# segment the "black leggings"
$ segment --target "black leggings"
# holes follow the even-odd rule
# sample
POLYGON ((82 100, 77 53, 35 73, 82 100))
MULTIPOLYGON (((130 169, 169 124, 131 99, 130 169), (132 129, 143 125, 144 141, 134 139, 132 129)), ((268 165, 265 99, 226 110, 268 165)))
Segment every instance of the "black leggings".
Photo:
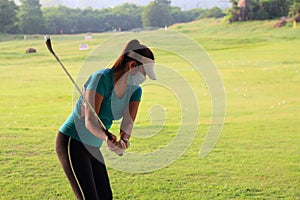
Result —
POLYGON ((77 199, 82 200, 105 200, 112 199, 112 193, 107 172, 106 167, 104 163, 102 155, 99 148, 93 147, 86 145, 67 136, 59 132, 56 139, 56 150, 59 160, 68 179, 70 183, 74 193, 77 199))

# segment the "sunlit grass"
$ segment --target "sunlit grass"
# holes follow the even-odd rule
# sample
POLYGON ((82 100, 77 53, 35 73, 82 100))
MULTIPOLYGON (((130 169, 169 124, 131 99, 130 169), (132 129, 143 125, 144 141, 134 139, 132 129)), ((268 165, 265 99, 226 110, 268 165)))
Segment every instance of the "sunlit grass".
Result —
MULTIPOLYGON (((290 27, 279 29, 272 28, 275 21, 237 23, 231 25, 212 20, 203 20, 192 23, 176 25, 171 29, 180 31, 191 37, 207 50, 222 76, 226 92, 226 119, 221 138, 211 153, 205 159, 199 159, 199 151, 210 123, 211 109, 209 93, 200 75, 187 70, 189 66, 181 60, 167 59, 173 57, 168 53, 157 50, 157 58, 182 74, 189 82, 196 94, 201 112, 198 133, 189 149, 177 160, 168 167, 150 173, 136 174, 121 172, 111 168, 108 169, 115 199, 299 199, 300 165, 300 125, 299 88, 300 82, 299 29, 294 30, 290 27)), ((0 136, 1 143, 0 156, 0 199, 74 199, 71 189, 57 160, 54 148, 57 130, 72 110, 73 87, 65 74, 45 47, 42 36, 25 40, 20 36, 4 35, 0 40, 0 110, 1 114, 0 123, 1 127, 0 136), (27 47, 37 48, 38 54, 24 54, 27 47)), ((133 137, 130 151, 146 152, 164 147, 174 137, 173 131, 179 127, 176 120, 180 119, 178 101, 170 91, 166 88, 161 91, 167 99, 155 95, 158 87, 145 85, 143 100, 137 122, 137 127, 147 126, 151 122, 151 118, 148 114, 153 102, 160 102, 156 110, 163 116, 163 110, 167 109, 166 123, 162 130, 162 134, 149 138, 133 137)), ((93 38, 89 43, 90 51, 78 51, 79 44, 84 42, 84 35, 58 35, 52 37, 55 51, 75 78, 85 58, 93 48, 110 36, 110 34, 93 34, 93 38)), ((112 129, 117 135, 118 123, 112 129)))

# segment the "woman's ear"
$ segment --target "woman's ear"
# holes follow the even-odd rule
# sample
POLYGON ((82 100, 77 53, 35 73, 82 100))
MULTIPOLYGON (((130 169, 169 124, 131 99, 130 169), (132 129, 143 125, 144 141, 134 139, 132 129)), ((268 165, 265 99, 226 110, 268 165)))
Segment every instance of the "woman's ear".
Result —
POLYGON ((130 70, 134 69, 137 65, 137 62, 135 61, 131 61, 128 63, 129 67, 130 70))

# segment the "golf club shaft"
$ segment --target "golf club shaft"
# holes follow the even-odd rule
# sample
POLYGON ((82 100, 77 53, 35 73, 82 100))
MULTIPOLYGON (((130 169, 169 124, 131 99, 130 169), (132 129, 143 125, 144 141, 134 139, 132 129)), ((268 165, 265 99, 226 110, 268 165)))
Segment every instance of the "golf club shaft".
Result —
POLYGON ((52 47, 50 37, 45 35, 46 45, 48 49, 56 59, 67 75, 81 96, 83 101, 87 104, 89 108, 93 113, 97 119, 101 128, 102 129, 103 129, 105 133, 108 137, 108 139, 112 139, 110 135, 105 132, 107 130, 103 123, 96 112, 95 111, 91 104, 89 103, 82 92, 79 87, 70 74, 58 57, 55 53, 52 47))

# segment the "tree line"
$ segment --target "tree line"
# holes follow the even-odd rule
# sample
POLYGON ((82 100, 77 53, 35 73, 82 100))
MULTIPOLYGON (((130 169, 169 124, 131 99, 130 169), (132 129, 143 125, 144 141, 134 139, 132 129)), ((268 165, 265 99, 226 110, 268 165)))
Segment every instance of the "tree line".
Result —
POLYGON ((126 3, 112 8, 94 9, 90 7, 85 9, 71 8, 65 6, 49 7, 42 7, 39 0, 20 0, 21 5, 16 5, 13 0, 0 0, 0 33, 27 34, 57 34, 64 33, 66 34, 92 32, 100 32, 124 30, 124 31, 143 27, 163 27, 178 23, 188 22, 202 18, 223 18, 232 21, 271 19, 278 17, 285 16, 297 11, 299 3, 294 0, 231 0, 232 4, 232 8, 230 8, 225 11, 217 7, 206 9, 198 8, 184 11, 180 8, 171 6, 171 0, 154 0, 145 6, 139 6, 134 4, 126 3), (247 8, 242 8, 239 4, 243 1, 247 8))
POLYGON ((231 0, 232 7, 226 11, 226 15, 225 20, 232 22, 236 21, 257 20, 264 20, 277 18, 284 17, 295 18, 300 15, 300 0, 231 0))
POLYGON ((42 7, 39 0, 21 0, 21 5, 17 5, 11 0, 0 0, 0 33, 29 34, 42 34, 46 33, 53 34, 65 33, 66 34, 92 32, 103 32, 117 30, 130 30, 135 28, 148 27, 163 27, 171 25, 175 23, 189 22, 197 19, 200 17, 220 17, 224 15, 221 9, 216 7, 211 9, 202 9, 200 8, 191 10, 183 11, 178 7, 173 7, 170 0, 155 0, 151 2, 146 6, 139 6, 134 4, 126 3, 112 8, 94 9, 90 7, 85 9, 71 8, 65 6, 49 7, 42 7))

